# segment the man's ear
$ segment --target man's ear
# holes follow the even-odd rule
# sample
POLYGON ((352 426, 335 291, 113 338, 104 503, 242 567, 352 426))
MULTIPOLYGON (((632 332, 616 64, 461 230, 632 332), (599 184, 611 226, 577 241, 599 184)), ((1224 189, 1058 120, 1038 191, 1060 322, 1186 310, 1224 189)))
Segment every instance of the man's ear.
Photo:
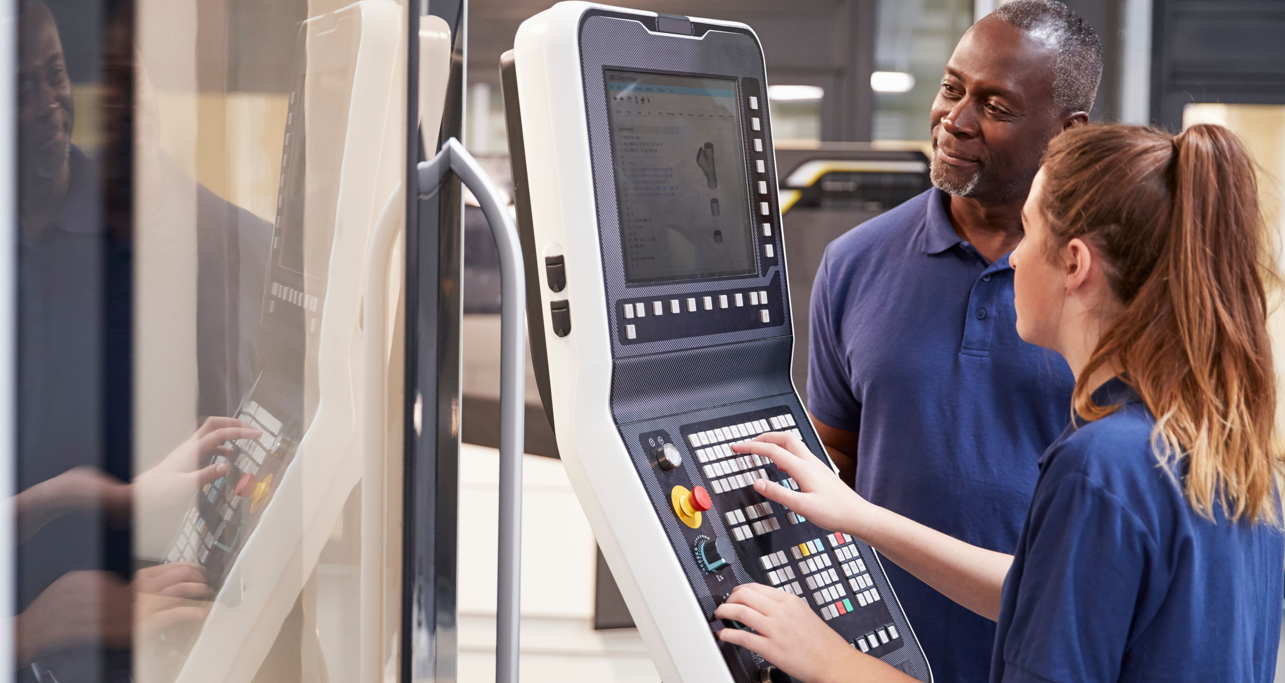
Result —
POLYGON ((1080 125, 1086 125, 1089 121, 1089 116, 1088 112, 1078 111, 1065 115, 1063 118, 1062 130, 1064 131, 1080 125))

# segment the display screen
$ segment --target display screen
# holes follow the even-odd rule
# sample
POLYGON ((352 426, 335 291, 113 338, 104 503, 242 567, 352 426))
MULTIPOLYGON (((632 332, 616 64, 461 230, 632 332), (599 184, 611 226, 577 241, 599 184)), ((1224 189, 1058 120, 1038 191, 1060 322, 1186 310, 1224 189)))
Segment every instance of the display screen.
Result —
POLYGON ((755 272, 753 234, 745 168, 739 103, 735 80, 612 70, 606 70, 609 120, 627 281, 631 284, 749 274, 755 272))

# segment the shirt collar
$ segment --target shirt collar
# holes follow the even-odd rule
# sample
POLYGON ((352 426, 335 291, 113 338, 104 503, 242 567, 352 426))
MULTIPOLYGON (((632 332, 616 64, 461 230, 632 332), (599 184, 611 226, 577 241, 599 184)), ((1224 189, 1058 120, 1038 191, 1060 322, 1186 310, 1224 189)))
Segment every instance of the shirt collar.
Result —
MULTIPOLYGON (((920 236, 920 245, 923 253, 934 255, 942 253, 965 242, 955 231, 946 209, 947 195, 934 186, 929 191, 927 213, 920 236)), ((986 275, 1009 269, 1009 254, 1005 254, 987 267, 982 275, 986 275)))
MULTIPOLYGON (((1112 377, 1092 392, 1091 397, 1094 404, 1104 407, 1115 406, 1123 407, 1130 404, 1142 404, 1142 399, 1132 387, 1123 379, 1119 377, 1112 377)), ((1073 420, 1067 425, 1062 434, 1054 443, 1054 445, 1064 440, 1088 422, 1076 413, 1073 420)), ((1039 459, 1038 464, 1041 470, 1045 468, 1055 449, 1051 445, 1039 459)))
POLYGON ((946 195, 936 187, 932 187, 929 191, 927 213, 920 239, 922 251, 927 254, 938 254, 946 251, 963 241, 955 231, 946 210, 946 195))

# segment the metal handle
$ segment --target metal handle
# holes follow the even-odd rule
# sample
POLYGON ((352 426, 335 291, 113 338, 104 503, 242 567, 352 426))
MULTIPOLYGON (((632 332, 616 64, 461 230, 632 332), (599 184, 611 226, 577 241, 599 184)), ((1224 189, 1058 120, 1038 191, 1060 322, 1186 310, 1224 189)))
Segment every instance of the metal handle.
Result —
POLYGON ((518 683, 520 583, 522 460, 524 445, 525 373, 525 284, 521 249, 517 230, 497 189, 477 162, 455 138, 446 141, 436 158, 418 165, 419 195, 435 192, 448 171, 455 173, 476 197, 493 233, 500 259, 502 301, 499 478, 499 524, 496 653, 496 683, 518 683))

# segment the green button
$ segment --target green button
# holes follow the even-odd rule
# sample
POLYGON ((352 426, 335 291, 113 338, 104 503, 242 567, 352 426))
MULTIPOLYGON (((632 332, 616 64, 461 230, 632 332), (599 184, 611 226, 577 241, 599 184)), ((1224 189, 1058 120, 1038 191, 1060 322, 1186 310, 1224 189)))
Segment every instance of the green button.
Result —
POLYGON ((853 611, 853 609, 849 599, 845 598, 843 601, 846 610, 849 612, 853 611))

